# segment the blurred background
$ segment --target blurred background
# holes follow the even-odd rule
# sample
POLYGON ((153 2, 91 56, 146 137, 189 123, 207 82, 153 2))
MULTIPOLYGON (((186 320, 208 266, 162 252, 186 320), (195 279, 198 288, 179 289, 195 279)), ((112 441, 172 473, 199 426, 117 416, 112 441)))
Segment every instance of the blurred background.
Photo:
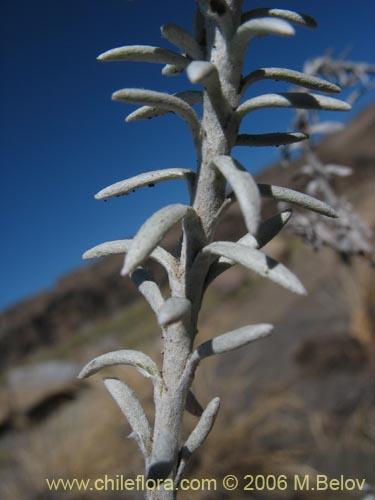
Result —
MULTIPOLYGON (((133 477, 143 469, 135 442, 125 439, 130 429, 98 378, 83 382, 75 380, 81 366, 97 354, 121 348, 141 349, 160 362, 161 345, 156 321, 130 281, 120 277, 121 256, 83 266, 80 255, 87 249, 104 241, 131 237, 146 218, 163 205, 189 200, 184 184, 175 181, 103 204, 92 197, 100 188, 143 171, 171 167, 195 168, 194 152, 186 126, 173 116, 132 124, 122 123, 133 107, 110 101, 111 92, 126 87, 142 87, 172 93, 192 88, 185 75, 169 79, 161 76, 159 66, 136 63, 97 63, 96 56, 107 49, 128 44, 146 44, 172 48, 160 35, 159 25, 171 21, 190 29, 195 2, 135 0, 67 0, 63 2, 4 0, 0 5, 1 40, 1 179, 0 216, 2 232, 1 258, 0 317, 0 498, 19 500, 61 498, 46 490, 45 477, 94 478, 107 474, 133 477)), ((214 396, 222 397, 222 409, 207 443, 191 461, 187 476, 221 478, 227 474, 323 474, 360 478, 375 483, 375 404, 374 397, 375 303, 374 270, 365 258, 344 259, 328 247, 315 252, 293 235, 280 235, 265 251, 295 271, 310 294, 299 298, 237 267, 215 281, 205 299, 200 326, 200 341, 251 322, 272 322, 275 326, 273 336, 224 358, 206 360, 198 372, 193 389, 203 406, 214 396)), ((289 39, 270 37, 253 40, 246 59, 245 73, 259 67, 287 67, 301 71, 305 60, 332 50, 335 55, 348 50, 348 59, 374 64, 373 1, 338 1, 306 3, 288 0, 268 6, 306 11, 319 21, 315 31, 296 26, 296 36, 289 39)), ((348 113, 322 113, 321 117, 346 123, 344 129, 319 143, 317 153, 322 162, 352 166, 354 174, 335 183, 336 191, 347 198, 368 226, 375 228, 375 138, 374 133, 375 91, 363 95, 348 113)), ((297 158, 286 169, 276 148, 236 148, 235 155, 262 182, 304 189, 295 175, 304 160, 297 158)), ((294 116, 291 110, 262 110, 244 122, 243 132, 256 133, 287 130, 294 116)), ((317 495, 313 492, 286 492, 256 492, 255 499, 363 498, 358 492, 317 495)), ((151 387, 128 369, 111 370, 135 389, 152 417, 151 387)), ((246 231, 235 205, 221 226, 217 237, 234 240, 246 231)), ((290 89, 289 84, 263 81, 250 89, 247 96, 290 89)), ((69 498, 138 498, 137 494, 76 494, 59 493, 69 498)), ((193 493, 194 498, 242 498, 240 492, 193 493)), ((167 236, 165 245, 171 249, 179 236, 177 230, 167 236)), ((263 217, 273 214, 277 208, 265 202, 263 217)), ((186 415, 186 434, 194 427, 195 418, 186 415)), ((166 278, 159 269, 150 267, 163 286, 166 278)), ((262 7, 261 1, 244 1, 245 8, 262 7)))

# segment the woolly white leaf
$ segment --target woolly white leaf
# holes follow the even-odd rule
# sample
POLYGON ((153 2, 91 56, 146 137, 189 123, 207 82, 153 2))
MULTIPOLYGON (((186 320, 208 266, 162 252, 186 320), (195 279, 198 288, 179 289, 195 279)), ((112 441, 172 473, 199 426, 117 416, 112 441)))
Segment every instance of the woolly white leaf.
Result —
POLYGON ((332 134, 342 130, 344 128, 344 124, 343 124, 339 122, 334 122, 324 121, 326 122, 322 122, 314 124, 309 126, 309 134, 332 134))
MULTIPOLYGON (((213 263, 207 276, 207 284, 211 283, 217 277, 225 271, 236 264, 236 262, 229 258, 221 256, 217 261, 213 263)), ((259 248, 258 241, 254 236, 248 233, 241 238, 236 242, 242 245, 252 248, 259 248)))
POLYGON ((183 52, 187 53, 191 58, 196 59, 200 59, 202 55, 200 47, 192 35, 187 31, 181 27, 175 24, 169 23, 161 26, 161 32, 166 39, 177 47, 183 52))
POLYGON ((157 284, 144 269, 138 268, 131 274, 131 278, 134 283, 150 305, 154 312, 157 313, 164 304, 164 299, 161 292, 159 287, 157 284))
POLYGON ((292 210, 288 209, 288 210, 283 211, 268 219, 259 226, 256 236, 257 246, 255 247, 259 249, 264 246, 276 236, 282 229, 287 223, 290 219, 292 215, 292 210))
POLYGON ((340 92, 340 87, 328 81, 293 70, 282 68, 275 68, 272 67, 268 68, 260 68, 252 72, 245 77, 242 84, 241 93, 243 94, 249 86, 258 81, 267 79, 271 79, 277 81, 283 81, 299 85, 307 88, 324 92, 340 92))
POLYGON ((210 432, 215 422, 220 406, 220 398, 213 398, 210 402, 202 414, 199 421, 182 448, 180 461, 174 484, 178 485, 181 479, 187 462, 193 453, 203 444, 210 432))
MULTIPOLYGON (((128 252, 132 242, 131 238, 126 240, 117 240, 108 242, 98 245, 87 251, 83 255, 83 259, 94 259, 116 254, 124 254, 128 252)), ((171 254, 161 247, 157 247, 150 253, 149 257, 157 262, 164 267, 167 272, 171 286, 172 286, 176 279, 177 263, 176 259, 171 254)))
POLYGON ((216 66, 210 62, 206 61, 192 61, 187 68, 187 76, 193 84, 202 83, 210 98, 212 104, 216 112, 220 119, 225 119, 232 111, 227 101, 222 92, 221 84, 216 66))
POLYGON ((189 60, 184 56, 173 51, 153 46, 139 45, 135 45, 131 46, 127 46, 115 48, 100 54, 97 59, 104 62, 121 61, 135 61, 165 64, 169 64, 178 65, 184 67, 189 63, 189 60))
POLYGON ((168 64, 164 66, 162 70, 162 74, 165 76, 177 76, 183 72, 185 68, 185 66, 181 66, 168 64))
POLYGON ((269 324, 260 324, 256 325, 250 325, 228 332, 201 344, 192 355, 193 359, 201 360, 209 356, 229 352, 242 347, 269 334, 272 330, 273 326, 269 324))
POLYGON ((315 28, 317 24, 314 18, 308 15, 288 10, 272 8, 257 8, 243 13, 242 18, 242 22, 245 22, 251 19, 254 19, 265 16, 274 17, 287 20, 296 24, 311 28, 315 28))
POLYGON ((172 297, 165 301, 159 310, 157 314, 158 321, 161 326, 164 327, 181 320, 188 315, 191 309, 191 303, 188 299, 181 297, 172 297))
MULTIPOLYGON (((259 225, 256 237, 248 233, 239 239, 237 243, 247 246, 254 249, 259 249, 266 245, 271 239, 273 239, 289 220, 292 214, 292 210, 288 209, 274 216, 259 225)), ((212 264, 206 279, 206 287, 221 274, 237 263, 227 257, 220 257, 217 261, 212 264)))
POLYGON ((240 163, 228 156, 219 156, 214 159, 212 163, 227 180, 231 185, 240 205, 245 221, 247 229, 251 233, 255 233, 258 225, 260 213, 260 201, 259 192, 256 184, 251 175, 244 168, 240 163))
POLYGON ((201 219, 195 211, 191 211, 183 221, 183 238, 180 256, 180 266, 185 269, 190 268, 201 248, 207 244, 207 238, 202 225, 201 219))
POLYGON ((337 176, 342 177, 346 177, 352 175, 353 171, 353 169, 349 167, 340 165, 330 164, 326 164, 328 165, 325 165, 324 169, 328 174, 337 176))
POLYGON ((262 36, 269 35, 290 36, 294 35, 295 31, 293 27, 287 22, 282 20, 267 17, 263 18, 253 19, 242 24, 237 30, 232 42, 234 50, 240 55, 245 48, 247 44, 252 38, 262 36))
POLYGON ((275 260, 256 250, 242 244, 230 242, 214 242, 204 248, 202 252, 216 255, 226 257, 238 264, 240 264, 262 276, 268 278, 278 284, 295 293, 302 295, 306 293, 305 289, 297 277, 284 266, 275 260))
MULTIPOLYGON (((146 119, 150 119, 170 113, 171 111, 167 110, 163 108, 147 106, 142 106, 127 116, 127 122, 129 122, 146 119)), ((183 100, 190 105, 201 104, 203 99, 203 95, 201 91, 184 91, 173 94, 174 96, 179 98, 183 100)))
POLYGON ((125 240, 116 240, 100 244, 88 250, 84 253, 82 257, 84 260, 102 258, 110 255, 126 253, 129 249, 131 244, 132 239, 127 239, 125 240))
POLYGON ((85 365, 77 377, 83 379, 91 376, 101 370, 109 367, 121 365, 129 365, 134 367, 143 375, 147 378, 151 378, 157 385, 162 385, 162 381, 159 369, 152 359, 142 352, 131 350, 119 350, 103 354, 95 358, 85 365))
POLYGON ((150 171, 113 184, 98 192, 94 197, 99 200, 103 199, 105 200, 110 198, 129 194, 135 190, 147 186, 152 186, 157 183, 169 180, 184 179, 192 180, 195 176, 194 171, 188 169, 176 168, 170 168, 170 169, 150 171))
POLYGON ((195 428, 190 435, 187 440, 184 446, 191 454, 201 446, 207 437, 211 430, 213 426, 219 410, 220 404, 220 398, 216 397, 210 401, 203 413, 200 419, 195 428))
POLYGON ((339 100, 335 98, 302 92, 288 92, 284 93, 266 94, 252 98, 246 101, 238 107, 235 114, 239 120, 249 113, 258 109, 274 107, 287 108, 291 107, 301 109, 319 109, 341 111, 347 111, 351 109, 350 105, 344 101, 339 100))
POLYGON ((184 445, 182 451, 182 455, 186 458, 196 451, 204 442, 211 431, 216 419, 220 406, 220 398, 213 398, 208 404, 197 424, 184 445))
POLYGON ((215 65, 210 62, 206 61, 193 61, 188 65, 187 70, 187 75, 191 83, 195 84, 206 81, 214 74, 217 76, 217 70, 215 65))
POLYGON ((107 389, 120 408, 122 412, 126 417, 133 432, 133 434, 138 443, 146 460, 150 456, 152 445, 152 438, 151 429, 146 415, 134 391, 124 383, 115 378, 105 378, 104 383, 107 389))
POLYGON ((174 204, 165 207, 153 214, 142 226, 133 239, 125 260, 124 266, 121 272, 122 275, 127 275, 145 260, 164 237, 171 227, 186 216, 189 212, 193 210, 190 206, 179 204, 174 204))
POLYGON ((298 205, 313 211, 329 217, 337 218, 338 216, 337 212, 327 204, 321 201, 303 193, 286 188, 278 186, 263 184, 258 184, 258 187, 262 196, 270 197, 278 201, 282 201, 298 205))
POLYGON ((276 146, 295 143, 300 142, 307 139, 309 137, 306 134, 297 132, 298 133, 280 133, 258 134, 254 135, 244 134, 237 135, 236 146, 251 146, 255 147, 270 146, 276 146))
POLYGON ((200 122, 193 108, 182 99, 172 95, 154 91, 141 89, 123 89, 116 92, 112 95, 112 100, 135 104, 153 106, 173 112, 180 116, 189 126, 195 138, 198 134, 200 129, 200 122))

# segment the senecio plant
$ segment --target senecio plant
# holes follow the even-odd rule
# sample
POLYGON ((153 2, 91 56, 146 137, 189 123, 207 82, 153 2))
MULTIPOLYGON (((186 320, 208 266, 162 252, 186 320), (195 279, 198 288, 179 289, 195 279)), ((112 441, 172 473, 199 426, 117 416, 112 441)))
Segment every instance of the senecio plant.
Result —
MULTIPOLYGON (((372 238, 373 234, 371 228, 355 213, 350 203, 336 192, 334 184, 335 179, 350 176, 353 172, 351 168, 345 165, 325 164, 319 157, 314 139, 315 135, 328 136, 335 133, 345 127, 341 122, 327 121, 320 121, 318 112, 301 109, 296 109, 293 128, 309 135, 309 139, 298 144, 286 145, 283 149, 283 156, 288 162, 294 149, 303 151, 305 162, 297 171, 297 175, 308 179, 305 188, 309 195, 316 196, 323 200, 336 210, 340 217, 332 219, 322 218, 312 213, 303 214, 299 213, 294 215, 287 229, 301 238, 315 249, 327 246, 333 249, 347 262, 354 256, 362 256, 374 263, 372 238)), ((313 76, 323 77, 334 83, 338 83, 340 87, 353 90, 347 100, 352 105, 365 93, 375 88, 374 76, 375 72, 375 66, 362 62, 349 61, 344 57, 334 58, 330 52, 322 56, 306 61, 304 68, 304 73, 313 76)), ((301 91, 301 87, 296 87, 296 91, 301 91)))
POLYGON ((272 328, 270 324, 249 325, 223 334, 201 344, 196 343, 198 317, 204 295, 208 287, 217 276, 234 265, 239 264, 297 294, 305 294, 305 289, 296 276, 281 264, 260 251, 283 227, 291 216, 291 210, 285 210, 264 221, 260 221, 261 198, 266 197, 298 205, 328 217, 336 217, 336 212, 327 204, 302 193, 283 187, 256 183, 246 168, 230 155, 234 146, 270 146, 297 142, 306 139, 306 134, 280 132, 257 135, 238 133, 243 118, 256 110, 267 108, 288 108, 349 110, 348 104, 334 98, 308 92, 274 93, 246 99, 245 95, 248 88, 260 80, 268 79, 286 81, 322 92, 338 92, 339 88, 331 83, 296 71, 282 68, 259 68, 244 77, 242 71, 245 52, 252 39, 266 35, 290 36, 294 34, 292 23, 313 28, 317 24, 311 17, 286 10, 274 9, 258 9, 242 12, 242 0, 197 0, 194 35, 174 24, 166 24, 160 29, 165 38, 177 47, 177 51, 142 45, 128 46, 112 49, 99 56, 99 61, 139 61, 164 64, 163 74, 167 76, 186 72, 191 83, 200 86, 202 90, 189 90, 172 95, 144 89, 124 89, 113 93, 112 100, 141 106, 127 117, 128 122, 174 113, 185 121, 192 135, 197 158, 197 170, 177 168, 147 172, 109 186, 98 193, 95 198, 102 200, 127 194, 141 187, 169 180, 183 179, 188 183, 191 198, 189 205, 179 204, 168 205, 154 213, 141 227, 133 239, 108 242, 87 251, 84 258, 96 258, 112 254, 126 254, 122 275, 130 276, 153 310, 162 331, 163 347, 163 360, 161 369, 147 354, 132 350, 115 351, 97 357, 83 368, 80 378, 88 377, 102 369, 116 365, 131 365, 152 381, 154 389, 155 419, 152 427, 136 395, 124 382, 114 378, 104 378, 105 385, 127 419, 144 458, 147 479, 162 481, 162 488, 145 492, 149 499, 173 499, 190 457, 203 443, 211 430, 219 409, 219 398, 213 398, 203 410, 190 390, 197 368, 205 358, 237 349, 269 334, 272 328), (227 209, 234 201, 238 201, 248 231, 238 242, 214 241, 216 227, 227 209), (141 266, 148 259, 152 259, 165 268, 169 281, 170 297, 164 297, 157 283, 141 266), (177 223, 182 224, 181 242, 173 255, 159 245, 166 234, 177 223), (185 408, 200 419, 186 441, 182 444, 182 425, 185 408), (197 104, 202 106, 201 119, 192 106, 197 104), (233 191, 225 190, 228 183, 233 191))

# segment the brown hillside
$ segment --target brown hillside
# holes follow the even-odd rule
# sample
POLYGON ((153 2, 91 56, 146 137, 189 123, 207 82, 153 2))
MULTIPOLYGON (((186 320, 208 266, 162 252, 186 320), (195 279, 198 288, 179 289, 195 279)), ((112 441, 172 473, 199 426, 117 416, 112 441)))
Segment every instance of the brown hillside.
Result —
MULTIPOLYGON (((119 274, 122 257, 115 256, 83 268, 62 278, 52 290, 15 305, 0 315, 0 349, 2 366, 7 366, 11 363, 17 362, 39 347, 47 346, 76 335, 82 328, 99 320, 111 317, 114 313, 134 301, 137 297, 135 289, 129 281, 121 278, 119 274)), ((353 189, 353 180, 359 191, 365 190, 364 196, 368 197, 374 185, 375 147, 375 105, 366 109, 349 124, 343 131, 320 144, 321 158, 337 163, 353 166, 356 170, 352 180, 343 182, 342 187, 351 196, 349 189, 353 189)), ((285 169, 276 164, 267 169, 259 176, 259 180, 290 187, 302 188, 293 178, 294 168, 285 169)), ((220 228, 219 237, 223 236, 228 239, 234 238, 243 232, 243 224, 235 207, 230 212, 220 228)), ((171 247, 178 236, 172 234, 168 237, 167 246, 171 247)), ((159 270, 155 270, 159 279, 163 283, 164 277, 159 270)))

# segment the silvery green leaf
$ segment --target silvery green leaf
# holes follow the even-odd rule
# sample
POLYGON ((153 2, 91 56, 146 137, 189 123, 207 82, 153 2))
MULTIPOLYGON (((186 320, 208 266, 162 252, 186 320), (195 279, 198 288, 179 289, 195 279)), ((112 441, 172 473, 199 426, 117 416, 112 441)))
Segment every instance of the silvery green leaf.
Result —
POLYGON ((118 254, 127 253, 130 247, 132 239, 127 239, 125 240, 116 240, 103 243, 96 246, 88 250, 84 253, 82 257, 84 260, 102 258, 111 255, 118 254))
POLYGON ((209 96, 210 100, 215 111, 221 120, 224 120, 232 111, 222 91, 220 80, 216 66, 210 62, 206 61, 192 61, 186 69, 188 78, 193 84, 202 83, 209 96))
POLYGON ((189 212, 193 210, 190 206, 179 204, 173 204, 165 207, 159 210, 150 217, 142 226, 134 238, 126 256, 124 266, 121 272, 122 276, 130 273, 148 257, 170 229, 175 224, 183 219, 189 212))
POLYGON ((229 352, 244 346, 254 341, 264 337, 270 334, 273 328, 272 324, 260 324, 256 325, 250 325, 228 332, 203 343, 196 349, 192 355, 193 359, 198 361, 210 356, 229 352))
POLYGON ((259 68, 249 74, 244 78, 241 88, 241 95, 245 92, 249 86, 258 81, 268 79, 279 81, 283 81, 295 84, 307 88, 324 92, 340 92, 340 87, 328 81, 293 70, 282 68, 275 68, 271 67, 269 68, 259 68))
POLYGON ((189 314, 191 310, 191 303, 188 299, 181 297, 171 297, 170 299, 166 300, 158 311, 157 314, 158 321, 161 326, 164 327, 181 320, 189 314))
POLYGON ((323 110, 346 111, 350 110, 351 106, 344 101, 339 100, 335 98, 302 92, 287 92, 283 93, 265 94, 250 99, 246 101, 238 107, 235 114, 239 120, 249 113, 258 109, 275 107, 284 108, 310 109, 323 110))
POLYGON ((203 412, 203 408, 202 407, 191 390, 189 390, 187 396, 185 408, 188 412, 194 416, 200 417, 201 416, 203 412))
POLYGON ((161 27, 161 32, 164 37, 171 43, 177 47, 183 52, 188 54, 191 58, 196 59, 201 59, 202 53, 199 45, 192 35, 187 31, 183 28, 177 25, 172 23, 168 23, 161 27))
POLYGON ((207 437, 211 430, 213 426, 220 407, 220 398, 216 397, 209 402, 194 430, 192 432, 188 438, 184 446, 191 454, 201 446, 207 437))
POLYGON ((152 438, 151 429, 146 415, 142 406, 133 390, 124 383, 115 378, 105 378, 104 383, 107 389, 126 417, 143 454, 146 460, 147 460, 151 453, 152 443, 152 438))
POLYGON ((98 192, 95 196, 96 199, 101 200, 101 199, 105 200, 110 198, 129 194, 135 190, 147 186, 152 186, 160 182, 178 179, 184 179, 191 180, 195 178, 195 172, 189 169, 175 168, 169 168, 171 169, 149 171, 111 185, 98 192))
POLYGON ((180 266, 185 269, 189 268, 194 261, 196 256, 203 246, 207 245, 207 238, 202 225, 201 219, 195 211, 191 211, 183 220, 183 238, 180 256, 180 266))
POLYGON ((155 91, 140 89, 123 89, 116 92, 112 95, 112 100, 130 103, 151 106, 164 109, 175 113, 181 117, 189 126, 195 138, 199 134, 200 128, 200 122, 193 108, 182 99, 172 95, 155 91))
POLYGON ((196 426, 188 438, 181 450, 180 462, 178 468, 175 480, 175 485, 178 485, 181 479, 187 462, 193 453, 203 444, 210 432, 215 422, 220 406, 220 398, 213 398, 210 402, 202 414, 196 426))
POLYGON ((164 66, 162 70, 162 75, 171 77, 172 76, 177 76, 183 72, 185 68, 185 66, 171 65, 173 64, 168 64, 164 66))
POLYGON ((290 219, 292 215, 292 210, 288 209, 281 212, 273 216, 262 223, 259 227, 256 236, 257 244, 256 248, 260 249, 264 246, 270 241, 280 232, 290 219))
POLYGON ((83 379, 91 376, 101 370, 109 367, 123 365, 129 365, 135 367, 141 374, 147 378, 151 378, 155 384, 161 387, 163 383, 160 372, 157 366, 151 358, 145 354, 139 351, 129 350, 119 350, 103 354, 95 358, 85 365, 77 377, 83 379))
MULTIPOLYGON (((205 281, 205 289, 211 283, 220 275, 227 270, 236 264, 236 262, 229 258, 221 256, 219 259, 211 264, 210 268, 205 281)), ((237 242, 242 245, 257 249, 259 246, 257 239, 249 233, 240 238, 237 242)))
POLYGON ((217 68, 214 64, 208 61, 203 61, 199 60, 197 61, 193 61, 188 65, 187 70, 187 75, 192 84, 196 84, 202 82, 208 81, 210 76, 215 75, 217 80, 218 80, 217 68))
POLYGON ((332 134, 342 130, 344 128, 344 124, 343 124, 339 122, 334 122, 326 121, 324 122, 320 122, 309 126, 309 133, 310 135, 317 134, 332 134))
MULTIPOLYGON (((266 245, 267 243, 277 235, 288 221, 292 214, 292 210, 288 209, 288 210, 283 211, 267 220, 259 225, 256 236, 247 233, 236 242, 254 249, 259 249, 266 245)), ((233 260, 225 257, 220 257, 217 261, 212 264, 206 278, 206 287, 220 275, 231 267, 236 264, 233 260)))
POLYGON ((303 133, 295 132, 297 133, 279 133, 257 134, 241 134, 237 136, 236 146, 250 146, 254 147, 271 146, 276 146, 290 144, 300 142, 307 139, 309 136, 303 133))
POLYGON ((164 299, 159 287, 157 284, 144 269, 138 268, 131 274, 131 278, 134 283, 150 305, 154 312, 157 314, 159 310, 163 307, 164 303, 164 299))
POLYGON ((329 217, 337 218, 338 216, 336 211, 324 202, 321 201, 303 193, 286 188, 278 186, 263 184, 258 184, 258 186, 261 196, 270 197, 278 201, 282 201, 298 205, 313 211, 329 217))
MULTIPOLYGON (((146 119, 150 119, 170 113, 171 111, 158 107, 146 106, 142 106, 127 116, 127 121, 129 122, 146 119)), ((203 95, 201 91, 184 91, 173 94, 174 96, 179 98, 183 100, 190 105, 201 104, 203 99, 203 95)))
POLYGON ((172 64, 185 67, 190 62, 186 57, 173 51, 153 46, 139 45, 135 45, 131 46, 127 46, 115 48, 107 51, 99 55, 97 59, 104 62, 119 61, 128 61, 145 62, 165 64, 172 64))
POLYGON ((260 201, 259 192, 256 184, 251 175, 244 168, 240 163, 228 156, 223 155, 215 158, 212 163, 212 166, 216 167, 231 185, 240 205, 245 221, 247 229, 251 233, 255 233, 258 225, 260 213, 260 201))
POLYGON ((314 18, 308 15, 288 10, 272 8, 257 8, 243 13, 242 18, 242 22, 245 22, 251 19, 255 19, 261 17, 274 17, 287 20, 288 21, 305 27, 314 28, 318 25, 317 24, 314 18))
POLYGON ((202 252, 225 257, 230 259, 236 263, 240 264, 262 276, 268 278, 272 281, 295 293, 304 295, 306 292, 299 279, 284 266, 280 263, 257 250, 249 247, 242 244, 230 242, 214 242, 204 248, 202 252))
MULTIPOLYGON (((125 240, 117 240, 108 242, 98 245, 87 251, 83 255, 83 259, 94 259, 116 254, 127 254, 132 243, 132 239, 127 239, 125 240)), ((156 247, 150 254, 149 257, 157 262, 164 267, 168 275, 171 287, 172 289, 176 280, 176 275, 178 264, 175 258, 166 250, 160 247, 156 247)))
POLYGON ((349 167, 340 165, 330 164, 324 165, 324 169, 328 174, 337 176, 341 177, 345 177, 349 176, 353 174, 353 169, 349 167))
POLYGON ((294 28, 286 21, 278 19, 273 19, 270 17, 265 17, 263 18, 258 18, 247 21, 240 25, 232 41, 232 46, 234 50, 240 56, 245 49, 248 43, 252 38, 267 35, 290 36, 295 34, 294 28))

